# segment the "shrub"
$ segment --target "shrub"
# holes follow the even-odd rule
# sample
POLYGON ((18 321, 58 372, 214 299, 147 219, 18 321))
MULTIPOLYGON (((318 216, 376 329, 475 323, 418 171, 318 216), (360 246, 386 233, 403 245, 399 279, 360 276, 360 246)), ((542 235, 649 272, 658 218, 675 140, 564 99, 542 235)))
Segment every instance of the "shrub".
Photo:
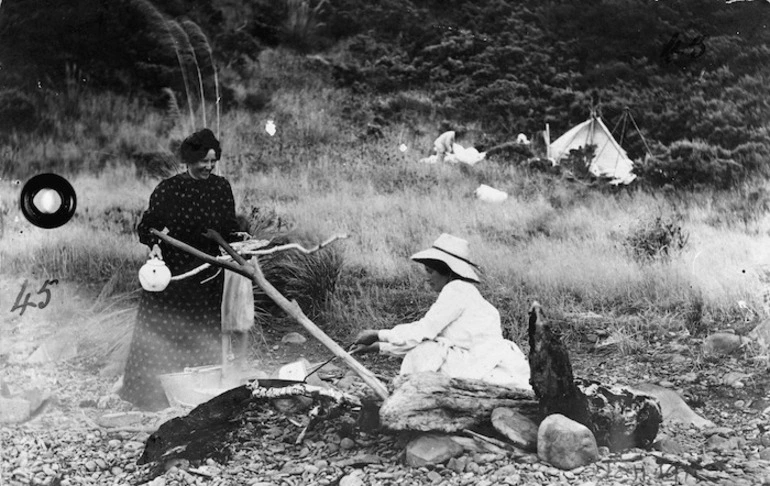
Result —
POLYGON ((265 90, 261 90, 259 91, 246 93, 242 102, 243 107, 249 111, 258 112, 264 109, 269 105, 271 98, 270 93, 265 90))
POLYGON ((733 160, 731 152, 703 141, 680 140, 671 144, 663 155, 656 157, 649 157, 635 167, 635 173, 648 184, 654 187, 662 187, 669 184, 678 189, 698 189, 708 187, 727 189, 732 187, 743 178, 744 168, 733 160))
POLYGON ((737 191, 736 197, 731 198, 724 209, 726 219, 731 223, 741 222, 747 231, 750 225, 759 221, 770 211, 770 192, 762 185, 757 187, 744 187, 737 191))
POLYGON ((258 238, 269 238, 269 235, 290 230, 293 225, 289 220, 277 214, 273 208, 263 209, 259 207, 251 206, 250 213, 246 218, 248 221, 248 227, 247 232, 258 238))
POLYGON ((245 56, 252 59, 256 59, 263 48, 262 44, 250 34, 242 30, 237 30, 233 31, 227 31, 220 34, 216 39, 216 52, 226 52, 231 59, 237 59, 241 56, 245 56))
POLYGON ((688 307, 684 316, 684 322, 685 328, 689 331, 692 336, 701 336, 707 333, 708 328, 704 320, 704 309, 705 305, 704 298, 701 292, 694 291, 691 291, 691 296, 688 307))
POLYGON ((282 33, 283 41, 300 52, 307 52, 318 46, 319 39, 319 30, 325 25, 319 20, 327 1, 325 0, 316 1, 314 7, 309 0, 287 0, 287 17, 282 26, 282 33))
POLYGON ((16 89, 6 89, 0 91, 0 130, 30 130, 34 128, 38 122, 38 118, 35 105, 32 99, 27 95, 16 89))
POLYGON ((589 170, 596 150, 596 145, 587 145, 577 149, 571 149, 566 160, 562 161, 561 165, 565 168, 571 171, 574 176, 580 179, 588 179, 592 176, 589 170))
POLYGON ((634 259, 641 263, 649 262, 655 260, 668 260, 675 254, 681 252, 687 245, 690 236, 681 226, 681 216, 673 216, 668 218, 657 215, 654 219, 640 222, 636 227, 632 229, 623 243, 634 259))
POLYGON ((546 159, 541 159, 533 160, 534 154, 530 146, 513 142, 507 142, 501 144, 493 145, 486 149, 488 159, 492 159, 497 160, 507 165, 520 165, 530 161, 530 166, 534 169, 546 172, 554 165, 546 159))
POLYGON ((770 176, 770 143, 764 142, 750 142, 738 146, 733 150, 732 155, 733 159, 744 169, 746 177, 753 174, 758 174, 766 177, 770 176))

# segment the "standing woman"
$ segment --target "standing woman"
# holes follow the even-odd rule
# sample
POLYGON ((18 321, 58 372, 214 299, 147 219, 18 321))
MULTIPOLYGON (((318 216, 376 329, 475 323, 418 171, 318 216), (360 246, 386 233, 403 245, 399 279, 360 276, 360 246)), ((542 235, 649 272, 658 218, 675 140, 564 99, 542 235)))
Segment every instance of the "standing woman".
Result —
MULTIPOLYGON (((158 374, 181 371, 186 367, 214 364, 218 361, 220 349, 221 305, 224 276, 221 270, 212 266, 202 272, 180 280, 172 280, 164 291, 158 292, 143 291, 120 396, 140 409, 155 410, 167 407, 168 403, 159 379, 158 374)), ((210 129, 202 129, 187 137, 181 144, 181 160, 187 167, 187 171, 161 181, 150 196, 149 206, 137 228, 140 242, 151 248, 150 256, 161 256, 173 276, 183 273, 202 265, 203 261, 164 242, 151 233, 149 229, 167 230, 170 236, 211 255, 219 255, 218 245, 202 234, 208 229, 214 229, 230 241, 237 238, 238 227, 232 190, 228 180, 211 173, 221 155, 221 145, 210 129)))

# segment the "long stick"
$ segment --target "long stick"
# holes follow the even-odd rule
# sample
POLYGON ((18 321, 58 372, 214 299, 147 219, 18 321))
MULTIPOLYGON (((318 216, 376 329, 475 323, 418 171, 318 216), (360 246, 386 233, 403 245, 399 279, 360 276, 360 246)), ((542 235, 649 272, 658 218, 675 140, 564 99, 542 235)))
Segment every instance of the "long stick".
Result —
POLYGON ((389 395, 387 388, 375 375, 356 360, 312 322, 303 312, 296 301, 289 301, 265 279, 258 262, 254 265, 250 265, 216 232, 208 229, 207 236, 217 242, 237 263, 222 261, 195 248, 152 228, 151 232, 167 243, 191 254, 213 265, 230 270, 251 279, 255 283, 280 307, 298 322, 314 337, 341 359, 369 386, 383 399, 387 399, 389 395))

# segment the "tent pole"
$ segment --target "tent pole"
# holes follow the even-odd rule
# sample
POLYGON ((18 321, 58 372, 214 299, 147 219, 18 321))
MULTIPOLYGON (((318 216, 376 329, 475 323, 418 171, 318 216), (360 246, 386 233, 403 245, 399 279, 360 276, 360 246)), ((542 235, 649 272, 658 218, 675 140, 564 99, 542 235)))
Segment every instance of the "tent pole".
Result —
POLYGON ((646 141, 640 130, 633 117, 629 111, 629 116, 637 132, 640 136, 645 147, 647 151, 648 155, 652 156, 652 154, 646 141))
POLYGON ((629 111, 626 109, 623 114, 622 119, 623 125, 621 129, 621 137, 619 143, 622 146, 624 139, 629 111))

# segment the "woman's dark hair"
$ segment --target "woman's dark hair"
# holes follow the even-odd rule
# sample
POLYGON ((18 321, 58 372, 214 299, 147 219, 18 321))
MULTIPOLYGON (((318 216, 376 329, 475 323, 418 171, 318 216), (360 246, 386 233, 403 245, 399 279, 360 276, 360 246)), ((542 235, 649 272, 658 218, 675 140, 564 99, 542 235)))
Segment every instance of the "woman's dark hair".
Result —
POLYGON ((419 262, 436 272, 443 276, 449 276, 453 280, 458 279, 462 279, 462 277, 453 272, 450 268, 445 262, 438 260, 428 259, 423 260, 419 260, 419 262))
POLYGON ((194 133, 183 140, 180 149, 181 158, 183 162, 187 164, 199 161, 205 157, 209 150, 213 149, 215 151, 216 159, 219 160, 221 155, 221 148, 220 143, 210 129, 205 128, 194 133))
POLYGON ((472 283, 478 283, 473 280, 463 277, 452 271, 450 267, 444 262, 440 260, 430 259, 419 259, 418 262, 438 273, 443 276, 449 276, 451 280, 461 280, 466 281, 472 283))

